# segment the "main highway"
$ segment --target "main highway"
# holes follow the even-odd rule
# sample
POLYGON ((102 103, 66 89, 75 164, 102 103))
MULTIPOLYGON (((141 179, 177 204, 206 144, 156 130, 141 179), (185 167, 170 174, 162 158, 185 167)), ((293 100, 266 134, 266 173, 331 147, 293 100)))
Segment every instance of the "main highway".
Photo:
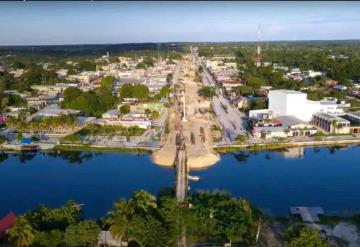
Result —
MULTIPOLYGON (((239 111, 235 106, 231 105, 228 99, 223 96, 222 90, 218 90, 219 92, 217 97, 213 97, 212 101, 212 105, 213 109, 221 124, 223 129, 223 133, 224 145, 231 144, 239 134, 246 134, 246 128, 247 124, 244 118, 246 117, 245 114, 239 112, 239 111)), ((216 83, 209 70, 206 66, 202 58, 198 56, 197 52, 192 48, 191 52, 193 57, 193 61, 197 67, 202 65, 203 69, 203 82, 204 86, 211 86, 216 87, 216 83)))

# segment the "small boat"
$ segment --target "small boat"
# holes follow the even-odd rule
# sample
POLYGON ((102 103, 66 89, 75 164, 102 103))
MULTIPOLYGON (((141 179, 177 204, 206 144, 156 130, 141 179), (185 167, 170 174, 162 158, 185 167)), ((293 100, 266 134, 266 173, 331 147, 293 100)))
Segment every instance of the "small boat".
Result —
POLYGON ((194 176, 188 175, 188 179, 192 181, 199 181, 200 179, 200 177, 198 176, 194 176))

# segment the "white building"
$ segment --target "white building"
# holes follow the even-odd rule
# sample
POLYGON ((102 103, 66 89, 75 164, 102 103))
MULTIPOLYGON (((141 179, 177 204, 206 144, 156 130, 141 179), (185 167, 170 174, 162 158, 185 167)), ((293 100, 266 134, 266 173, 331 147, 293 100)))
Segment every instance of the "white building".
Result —
POLYGON ((256 118, 259 114, 259 113, 263 114, 267 112, 271 113, 275 116, 293 116, 303 121, 309 122, 312 118, 313 114, 319 112, 323 112, 337 114, 341 114, 344 110, 338 106, 341 106, 335 102, 337 101, 327 99, 319 101, 315 101, 307 100, 307 94, 298 91, 290 90, 270 90, 268 95, 269 103, 268 109, 256 110, 249 112, 249 118, 256 118))
POLYGON ((319 76, 324 76, 322 75, 326 74, 320 71, 307 70, 309 71, 304 71, 304 75, 307 77, 313 78, 319 76))

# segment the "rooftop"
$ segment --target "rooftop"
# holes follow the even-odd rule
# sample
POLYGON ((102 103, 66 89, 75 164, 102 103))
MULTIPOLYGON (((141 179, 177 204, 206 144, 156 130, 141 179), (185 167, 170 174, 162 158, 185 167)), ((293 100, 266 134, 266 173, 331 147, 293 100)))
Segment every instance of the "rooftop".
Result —
POLYGON ((56 116, 63 115, 76 114, 80 112, 78 110, 68 109, 63 109, 51 107, 47 107, 41 110, 36 113, 35 114, 39 116, 56 116))
POLYGON ((319 215, 323 215, 324 213, 323 209, 320 207, 291 207, 290 209, 290 213, 293 215, 300 215, 301 218, 303 222, 320 222, 319 215))
POLYGON ((360 112, 348 112, 345 114, 358 118, 360 118, 360 112))
POLYGON ((108 111, 103 114, 103 115, 107 114, 108 115, 119 115, 119 111, 116 109, 112 109, 108 111))
POLYGON ((6 231, 10 229, 15 223, 16 217, 14 213, 13 212, 9 212, 4 218, 0 219, 0 236, 6 233, 6 231))
POLYGON ((283 127, 287 127, 299 124, 305 124, 307 123, 293 116, 280 116, 275 118, 276 120, 280 121, 283 127))
POLYGON ((319 112, 315 114, 317 116, 327 120, 330 121, 334 120, 335 121, 343 123, 349 123, 351 122, 339 116, 323 112, 319 112))
POLYGON ((265 126, 263 127, 255 127, 253 128, 253 132, 281 132, 285 131, 285 127, 281 126, 269 127, 265 126))
POLYGON ((284 89, 281 89, 277 90, 270 90, 270 92, 274 92, 286 94, 295 94, 302 95, 306 93, 304 93, 299 91, 291 90, 284 89))

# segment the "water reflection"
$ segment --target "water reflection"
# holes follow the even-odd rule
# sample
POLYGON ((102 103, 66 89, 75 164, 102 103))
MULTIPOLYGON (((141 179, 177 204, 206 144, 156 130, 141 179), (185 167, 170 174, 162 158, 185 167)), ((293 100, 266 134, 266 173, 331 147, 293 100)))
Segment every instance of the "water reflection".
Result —
POLYGON ((248 152, 243 151, 240 151, 233 153, 234 158, 239 162, 246 162, 249 157, 250 157, 250 153, 248 152))
POLYGON ((0 163, 8 159, 8 154, 6 153, 0 153, 0 163))
POLYGON ((287 148, 275 149, 270 152, 265 151, 265 155, 263 151, 237 151, 232 153, 232 154, 236 161, 241 162, 245 162, 252 156, 257 156, 258 154, 264 154, 264 159, 269 160, 273 159, 272 158, 271 153, 280 153, 284 158, 289 159, 301 159, 305 154, 304 147, 293 147, 291 148, 287 148))
POLYGON ((271 158, 270 154, 265 154, 265 159, 267 160, 271 160, 271 158))
POLYGON ((102 155, 102 153, 85 152, 77 151, 56 151, 52 152, 43 152, 39 153, 35 152, 6 152, 0 153, 0 163, 5 162, 8 158, 13 157, 17 158, 21 163, 25 163, 32 160, 35 156, 39 154, 45 156, 55 158, 60 158, 64 160, 69 162, 71 164, 81 164, 86 161, 88 161, 97 156, 102 155))
POLYGON ((288 148, 284 151, 282 153, 284 158, 296 159, 300 159, 304 157, 304 147, 291 147, 293 148, 288 148))
POLYGON ((88 161, 97 156, 102 155, 101 153, 84 152, 78 151, 59 151, 57 152, 49 153, 45 154, 50 157, 59 158, 63 159, 63 160, 67 161, 72 164, 81 164, 85 161, 88 161))
MULTIPOLYGON (((132 192, 142 189, 155 193, 164 187, 172 187, 160 193, 173 194, 175 185, 175 169, 161 167, 154 164, 148 155, 141 154, 107 153, 50 151, 37 153, 35 159, 33 154, 0 153, 0 195, 0 215, 5 211, 12 210, 16 212, 23 212, 32 208, 41 203, 54 206, 61 205, 70 199, 86 204, 86 214, 92 217, 101 217, 112 207, 112 203, 119 198, 129 198, 132 192), (27 165, 18 165, 25 161, 27 165)), ((336 152, 342 148, 314 147, 265 151, 239 151, 222 155, 221 159, 217 165, 200 171, 191 171, 191 175, 200 177, 201 181, 190 183, 191 191, 204 190, 212 191, 216 189, 229 191, 235 196, 249 199, 255 206, 276 214, 288 214, 288 208, 295 205, 322 206, 328 212, 350 208, 359 211, 359 181, 360 167, 357 162, 360 157, 360 148, 354 147, 336 152), (337 153, 331 155, 329 151, 337 153)))
POLYGON ((32 160, 36 155, 38 153, 34 152, 15 152, 17 153, 13 153, 12 156, 18 158, 19 161, 24 164, 25 163, 32 160))
POLYGON ((345 150, 349 148, 349 146, 330 146, 332 147, 328 147, 329 153, 332 154, 336 153, 336 151, 343 150, 345 150))
MULTIPOLYGON (((302 159, 305 155, 305 151, 304 147, 293 147, 289 148, 284 148, 272 150, 269 152, 264 153, 264 151, 240 151, 232 152, 231 154, 235 159, 236 161, 244 163, 252 156, 257 156, 259 153, 264 154, 264 158, 267 160, 271 160, 272 158, 271 153, 280 153, 284 158, 289 159, 302 159)), ((40 154, 46 156, 56 158, 60 158, 67 161, 71 164, 82 164, 82 163, 90 160, 95 157, 104 154, 100 153, 77 151, 51 151, 49 152, 40 152, 40 154)), ((36 152, 0 152, 0 163, 5 161, 11 157, 16 157, 21 163, 25 163, 32 160, 37 154, 36 152)), ((348 149, 350 146, 341 146, 333 146, 327 147, 330 154, 333 154, 340 150, 348 149)), ((313 153, 318 153, 321 151, 321 147, 313 147, 313 153)), ((137 156, 141 156, 144 154, 137 154, 137 156)))

